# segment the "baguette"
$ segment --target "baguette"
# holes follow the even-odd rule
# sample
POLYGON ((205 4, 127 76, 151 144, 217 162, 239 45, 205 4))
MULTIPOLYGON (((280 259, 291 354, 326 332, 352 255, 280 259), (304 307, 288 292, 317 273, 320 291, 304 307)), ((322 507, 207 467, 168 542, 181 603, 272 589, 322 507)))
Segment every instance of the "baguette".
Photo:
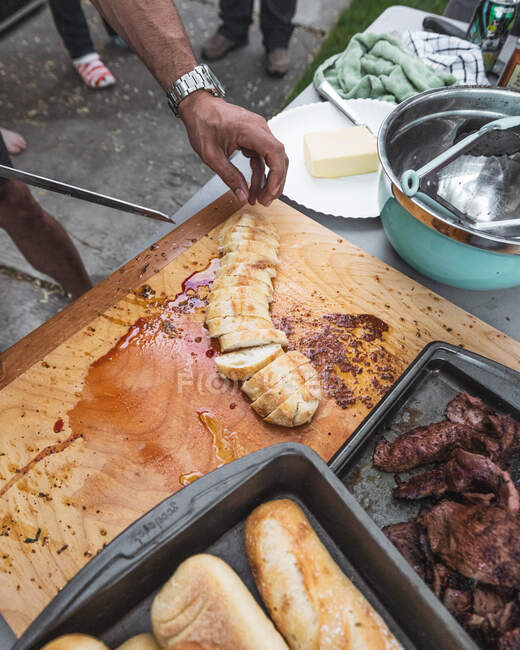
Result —
POLYGON ((313 530, 303 512, 297 504, 287 499, 266 502, 255 509, 246 522, 245 539, 246 549, 250 564, 259 592, 271 616, 292 650, 395 650, 403 648, 389 630, 384 621, 336 564, 313 530))
POLYGON ((218 268, 215 274, 215 279, 217 280, 224 276, 226 277, 245 276, 262 281, 272 288, 272 283, 271 278, 276 277, 276 269, 259 264, 256 265, 249 261, 244 262, 222 265, 218 268))
POLYGON ((186 642, 196 643, 203 647, 215 645, 219 650, 287 650, 287 645, 238 576, 225 562, 215 556, 200 554, 191 557, 182 563, 154 599, 151 610, 152 628, 161 650, 171 650, 186 642))

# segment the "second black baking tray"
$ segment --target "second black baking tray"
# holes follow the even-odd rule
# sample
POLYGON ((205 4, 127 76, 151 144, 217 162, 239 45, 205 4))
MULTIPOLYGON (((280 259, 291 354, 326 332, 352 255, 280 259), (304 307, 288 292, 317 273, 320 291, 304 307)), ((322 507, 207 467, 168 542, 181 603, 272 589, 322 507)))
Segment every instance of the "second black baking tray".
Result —
POLYGON ((260 602, 248 564, 243 543, 245 519, 258 504, 273 498, 290 497, 303 508, 311 524, 340 567, 366 596, 407 650, 468 650, 476 647, 470 639, 388 541, 322 460, 307 447, 293 443, 272 446, 236 461, 206 476, 164 501, 117 537, 68 584, 33 623, 15 645, 15 650, 37 650, 50 639, 68 632, 85 632, 99 637, 110 647, 115 647, 133 635, 150 630, 149 612, 153 596, 186 557, 199 552, 209 552, 222 558, 232 566, 260 602))

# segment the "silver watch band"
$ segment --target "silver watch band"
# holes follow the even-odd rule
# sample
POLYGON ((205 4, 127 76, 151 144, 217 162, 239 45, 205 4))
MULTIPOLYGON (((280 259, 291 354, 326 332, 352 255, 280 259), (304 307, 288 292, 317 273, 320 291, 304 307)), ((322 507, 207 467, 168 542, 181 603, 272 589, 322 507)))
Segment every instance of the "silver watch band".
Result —
POLYGON ((168 103, 175 116, 179 116, 178 106, 183 99, 192 93, 199 90, 205 90, 218 97, 225 97, 225 91, 218 79, 206 64, 202 64, 197 66, 191 71, 185 74, 173 82, 167 93, 168 103))

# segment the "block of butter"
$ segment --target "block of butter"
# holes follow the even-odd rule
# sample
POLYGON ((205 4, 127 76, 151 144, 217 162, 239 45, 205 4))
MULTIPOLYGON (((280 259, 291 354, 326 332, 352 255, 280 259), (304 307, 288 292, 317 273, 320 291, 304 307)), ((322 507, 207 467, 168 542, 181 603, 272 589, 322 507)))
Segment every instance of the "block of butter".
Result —
POLYGON ((305 165, 312 176, 320 178, 333 178, 375 172, 378 168, 377 139, 365 126, 355 126, 332 131, 316 132, 305 134, 304 139, 304 147, 305 165))

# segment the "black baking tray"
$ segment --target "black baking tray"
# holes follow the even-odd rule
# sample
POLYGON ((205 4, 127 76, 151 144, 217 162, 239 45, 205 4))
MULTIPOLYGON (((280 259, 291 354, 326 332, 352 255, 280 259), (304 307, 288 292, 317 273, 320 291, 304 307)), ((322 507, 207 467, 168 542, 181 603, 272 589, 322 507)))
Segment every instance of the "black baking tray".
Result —
POLYGON ((454 650, 476 648, 472 641, 436 599, 323 461, 307 447, 292 442, 264 449, 216 470, 168 498, 123 532, 73 578, 31 625, 14 646, 14 650, 36 650, 53 637, 69 632, 85 632, 99 637, 112 648, 133 635, 150 630, 149 611, 153 596, 184 558, 199 552, 209 552, 222 558, 234 568, 260 603, 259 596, 249 569, 243 542, 245 518, 259 504, 272 498, 289 497, 302 506, 315 530, 338 564, 366 596, 407 650, 454 650))
MULTIPOLYGON (((463 391, 480 398, 492 409, 520 420, 520 373, 486 358, 446 343, 435 342, 428 345, 375 408, 358 427, 346 444, 338 451, 328 464, 379 528, 416 517, 420 509, 420 503, 393 499, 392 490, 395 485, 394 474, 382 472, 373 466, 372 459, 375 444, 384 435, 390 442, 400 434, 416 427, 443 420, 447 404, 458 394, 463 391)), ((399 473, 404 478, 418 471, 424 471, 424 467, 409 473, 399 473)))

